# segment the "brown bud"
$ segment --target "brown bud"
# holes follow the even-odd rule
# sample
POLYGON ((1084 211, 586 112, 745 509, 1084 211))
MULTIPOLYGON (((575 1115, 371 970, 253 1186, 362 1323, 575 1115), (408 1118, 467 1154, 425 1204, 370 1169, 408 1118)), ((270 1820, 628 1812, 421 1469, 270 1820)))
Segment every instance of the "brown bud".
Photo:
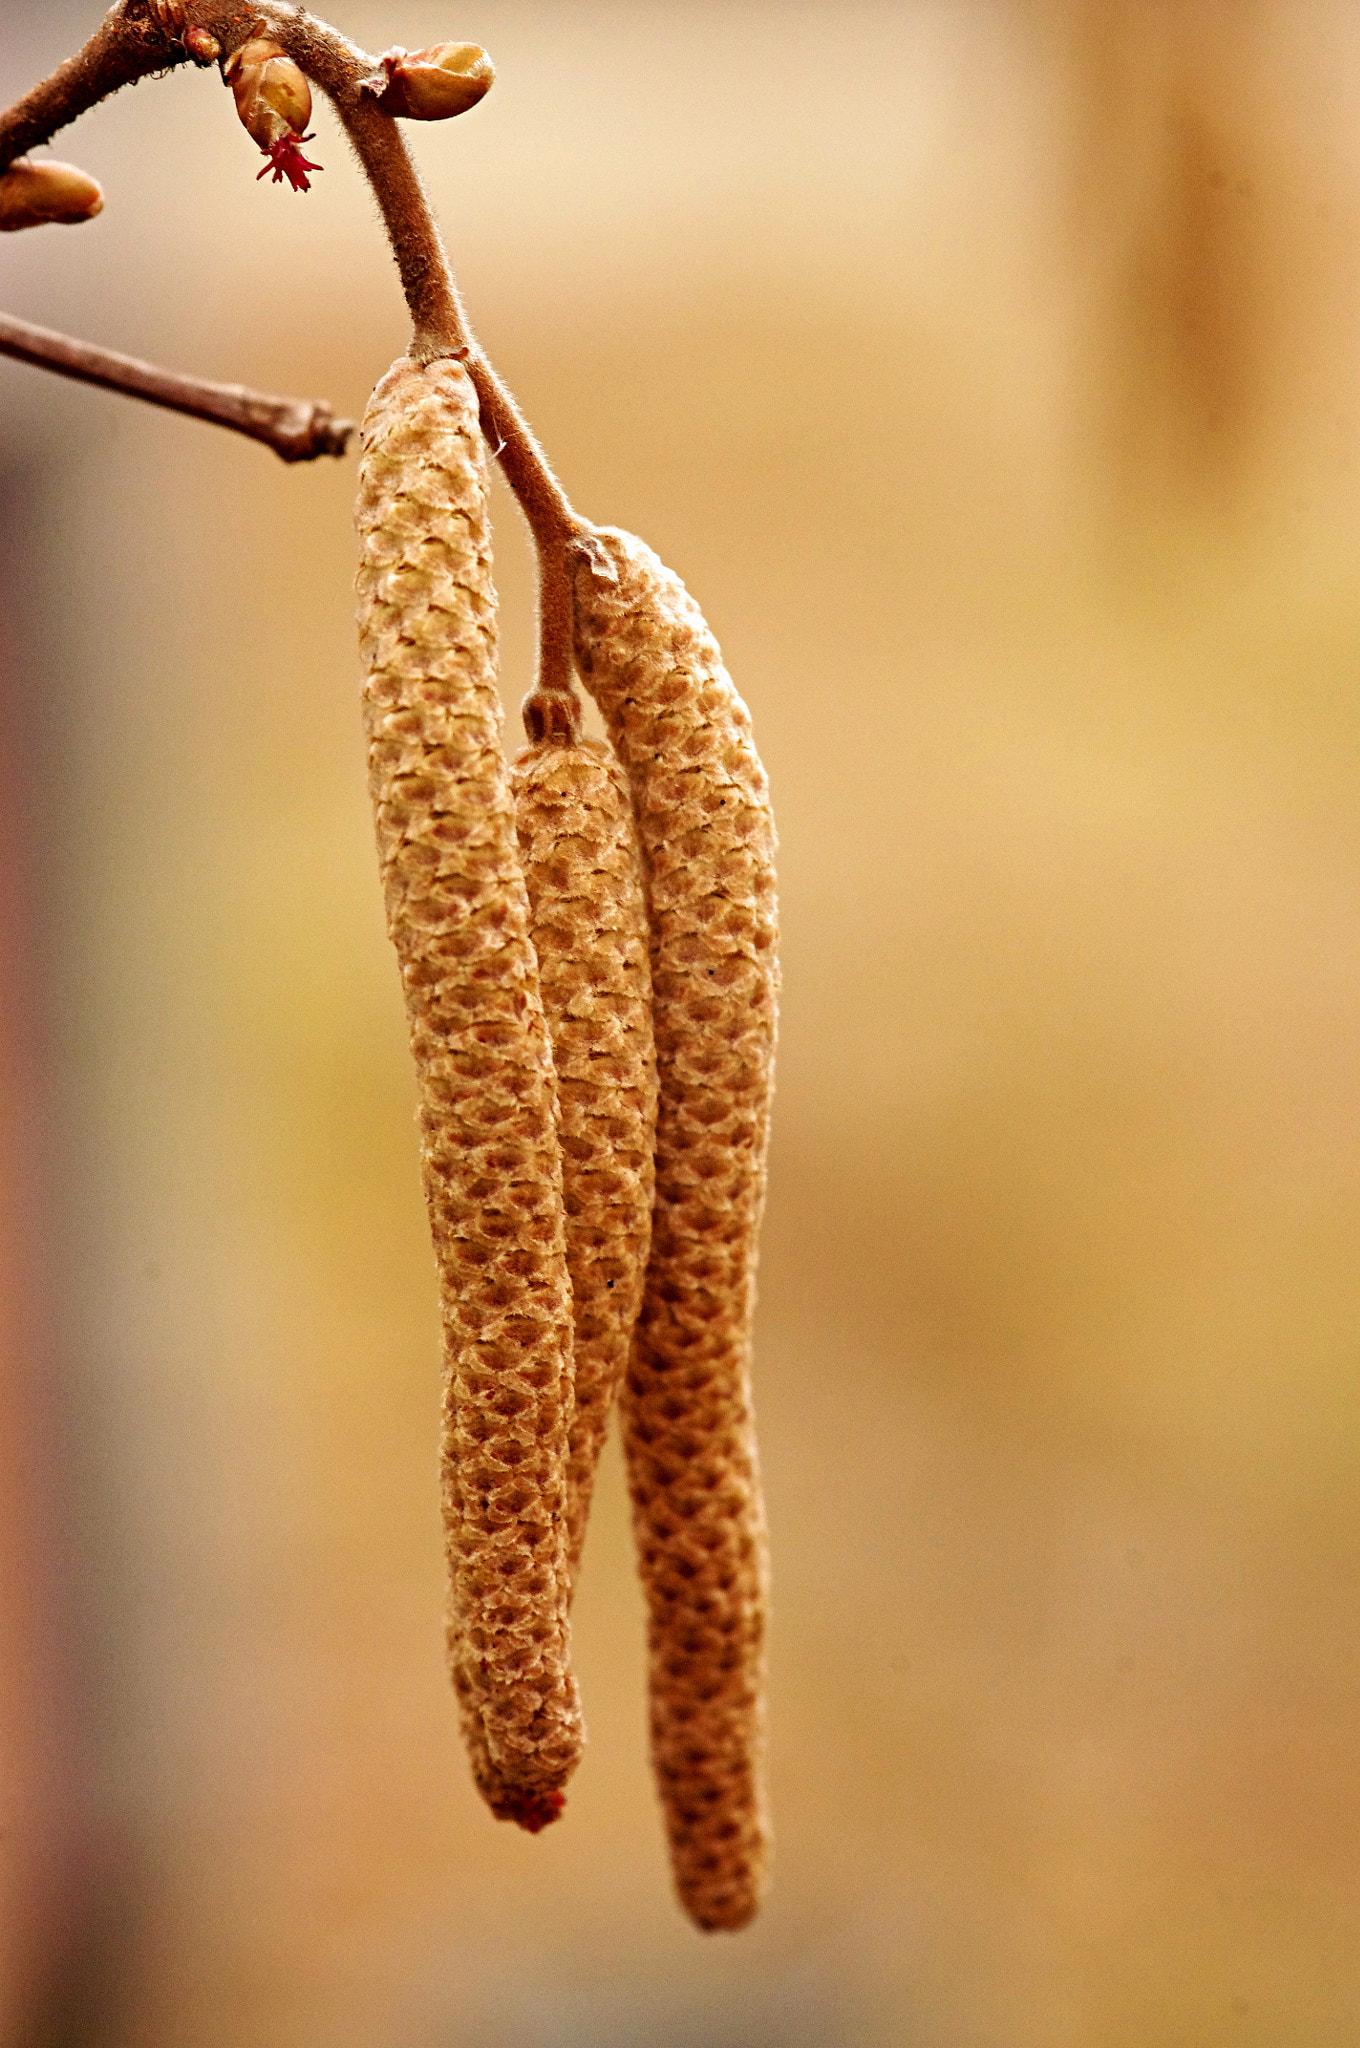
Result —
POLYGON ((157 25, 167 37, 173 40, 179 39, 184 31, 186 18, 184 0, 149 0, 150 10, 157 25))
POLYGON ((260 148, 267 153, 290 135, 301 136, 311 115, 311 94, 307 79, 295 62, 274 41, 257 37, 242 45, 228 60, 224 68, 224 80, 231 86, 240 120, 260 148))
POLYGON ((198 65, 205 67, 214 64, 221 56, 221 45, 211 33, 199 27, 189 27, 183 35, 184 46, 191 59, 198 65))
POLYGON ((490 57, 482 47, 469 43, 442 43, 411 53, 396 47, 382 58, 387 84, 380 88, 380 103, 389 113, 420 120, 441 120, 461 114, 477 103, 489 90, 495 75, 490 57))
POLYGON ((46 223, 76 224, 96 216, 103 208, 103 194, 98 182, 73 165, 51 159, 35 163, 26 158, 18 158, 0 176, 0 232, 15 231, 46 223))

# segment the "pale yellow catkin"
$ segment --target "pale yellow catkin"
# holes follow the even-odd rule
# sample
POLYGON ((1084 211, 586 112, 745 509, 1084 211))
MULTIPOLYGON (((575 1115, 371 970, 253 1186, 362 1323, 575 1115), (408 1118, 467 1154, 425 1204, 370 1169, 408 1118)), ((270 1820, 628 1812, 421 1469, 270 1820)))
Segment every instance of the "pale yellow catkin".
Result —
POLYGON ((568 1262, 574 1302, 575 1406, 570 1435, 567 1512, 569 1565, 575 1582, 595 1474, 611 1410, 626 1368, 649 1248, 654 1180, 656 1073, 652 1028, 648 921, 631 799, 623 771, 606 743, 545 740, 521 753, 512 772, 520 850, 530 902, 532 934, 557 1073, 568 1262))
POLYGON ((622 1406, 635 1525, 649 1610, 651 1746, 681 1901, 703 1928, 735 1928, 750 1920, 762 1895, 769 1838, 763 1779, 765 1537, 749 1382, 756 1240, 763 1203, 777 998, 774 832, 766 777, 752 745, 749 715, 726 674, 716 642, 682 584, 640 540, 606 528, 581 542, 575 586, 578 667, 601 707, 635 797, 650 896, 654 1017, 659 1083, 653 1235, 642 1306, 622 1406))
POLYGON ((362 554, 357 583, 370 780, 390 932, 400 961, 419 1087, 422 1170, 440 1283, 445 1359, 442 1494, 450 1579, 449 1657, 477 1782, 494 1811, 534 1830, 555 1816, 582 1743, 579 1709, 568 1653, 565 1497, 571 1382, 571 1323, 552 1056, 537 981, 496 697, 496 616, 487 507, 487 461, 472 382, 458 362, 400 359, 376 386, 363 425, 357 520, 362 554))

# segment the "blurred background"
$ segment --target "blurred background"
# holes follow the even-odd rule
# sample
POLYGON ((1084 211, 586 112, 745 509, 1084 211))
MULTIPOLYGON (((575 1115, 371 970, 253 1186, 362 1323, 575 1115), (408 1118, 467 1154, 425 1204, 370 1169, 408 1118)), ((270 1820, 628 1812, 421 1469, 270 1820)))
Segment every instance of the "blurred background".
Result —
MULTIPOLYGON (((24 2048, 1349 2048, 1360 2025, 1360 15, 1345 0, 844 0, 838 6, 349 0, 340 24, 369 48, 468 37, 492 50, 499 83, 466 120, 413 132, 476 324, 586 514, 642 532, 699 596, 753 713, 780 816, 786 991, 756 1381, 773 1537, 772 1766, 779 1855, 769 1906, 742 1936, 698 1936, 673 1904, 644 1751, 642 1620, 616 1452, 610 1452, 587 1551, 576 1645, 592 1740, 563 1824, 535 1841, 489 1820, 469 1785, 443 1671, 436 1477, 437 1331, 399 986, 383 929, 364 779, 351 599, 353 461, 289 470, 258 445, 10 364, 0 365, 0 872, 4 1164, 0 1334, 0 2039, 24 2048)), ((267 184, 214 74, 179 74, 111 101, 55 146, 105 183, 98 221, 4 240, 6 310, 187 370, 361 407, 408 331, 374 212, 323 105, 310 197, 267 184)), ((94 0, 7 0, 0 94, 24 91, 94 25, 94 0)), ((498 495, 507 703, 530 678, 532 583, 518 513, 498 495)))

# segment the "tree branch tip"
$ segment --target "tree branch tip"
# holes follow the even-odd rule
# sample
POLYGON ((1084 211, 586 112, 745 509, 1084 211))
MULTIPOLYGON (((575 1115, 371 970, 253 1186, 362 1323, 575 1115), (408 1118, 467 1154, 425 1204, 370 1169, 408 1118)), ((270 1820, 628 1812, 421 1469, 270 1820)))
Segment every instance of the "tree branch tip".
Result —
POLYGON ((175 372, 0 313, 0 354, 228 428, 271 446, 287 462, 308 461, 324 455, 344 456, 356 424, 349 419, 337 419, 328 401, 278 397, 175 372))
POLYGON ((283 461, 289 463, 310 461, 325 456, 344 457, 348 452, 348 445, 358 426, 354 420, 335 418, 328 406, 319 403, 313 407, 305 425, 294 440, 281 436, 270 443, 283 461))

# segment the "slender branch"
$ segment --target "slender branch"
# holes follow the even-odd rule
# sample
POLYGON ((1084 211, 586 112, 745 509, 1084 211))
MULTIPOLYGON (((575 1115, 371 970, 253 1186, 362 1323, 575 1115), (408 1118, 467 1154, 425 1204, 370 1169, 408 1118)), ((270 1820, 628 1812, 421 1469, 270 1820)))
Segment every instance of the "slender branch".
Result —
MULTIPOLYGON (((413 321, 412 355, 419 360, 456 354, 466 362, 482 405, 484 430, 537 539, 546 542, 574 532, 582 526, 513 397, 475 341, 426 192, 397 121, 380 106, 365 82, 386 83, 380 64, 332 28, 290 6, 265 5, 257 18, 331 99, 379 204, 413 321)), ((188 15, 225 39, 234 0, 189 0, 188 15)))
POLYGON ((145 6, 120 0, 82 49, 0 116, 0 170, 33 148, 49 141, 56 132, 121 88, 186 61, 185 49, 171 44, 149 16, 145 6))
POLYGON ((469 352, 474 344, 436 222, 410 152, 394 119, 380 108, 372 95, 344 92, 330 95, 380 208, 414 326, 411 355, 418 360, 469 352))
POLYGON ((322 455, 344 455, 354 422, 336 419, 327 403, 266 395, 239 385, 222 384, 181 374, 0 314, 0 354, 223 426, 268 444, 286 462, 308 461, 322 455))
MULTIPOLYGON (((186 24, 209 31, 228 56, 250 36, 262 32, 273 38, 330 97, 377 199, 413 322, 412 355, 420 361, 455 355, 465 362, 478 394, 484 432, 533 533, 540 563, 540 684, 549 694, 569 692, 572 674, 572 587, 567 553, 572 540, 591 529, 575 512, 515 400, 475 341, 426 195, 397 123, 376 101, 386 80, 377 59, 298 6, 270 0, 256 8, 235 0, 183 0, 186 24)), ((83 50, 0 118, 0 167, 124 84, 184 60, 183 45, 171 42, 151 20, 147 0, 119 0, 83 50)))
POLYGON ((265 11, 270 31, 331 99, 378 202, 413 321, 412 356, 421 360, 452 354, 465 362, 478 395, 483 431, 534 535, 539 565, 539 669, 535 692, 525 700, 524 720, 531 739, 545 728, 575 735, 580 713, 574 695, 574 601, 568 546, 588 525, 577 516, 515 399, 475 341, 429 201, 397 121, 380 107, 368 80, 386 83, 378 64, 325 24, 276 6, 265 11))
MULTIPOLYGON (((351 85, 331 95, 379 204, 415 326, 410 353, 419 360, 452 354, 465 362, 478 397, 483 431, 530 526, 539 557, 539 690, 570 690, 574 671, 572 586, 566 544, 584 529, 515 399, 475 340, 427 197, 397 122, 379 107, 373 95, 351 85)), ((316 81, 331 91, 325 76, 316 81)))

